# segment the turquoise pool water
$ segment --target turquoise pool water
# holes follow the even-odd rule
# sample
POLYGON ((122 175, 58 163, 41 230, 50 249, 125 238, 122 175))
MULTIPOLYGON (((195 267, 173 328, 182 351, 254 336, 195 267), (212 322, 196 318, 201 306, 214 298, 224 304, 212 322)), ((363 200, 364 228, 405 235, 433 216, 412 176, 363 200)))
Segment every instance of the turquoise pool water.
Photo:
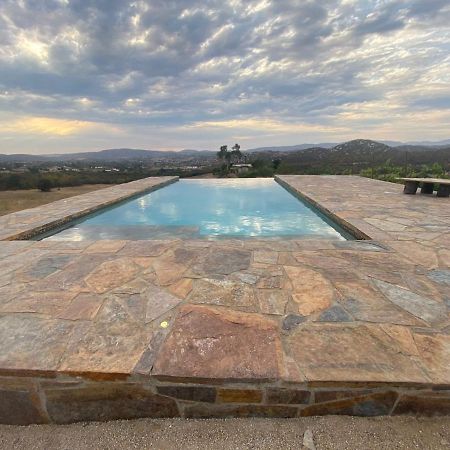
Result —
POLYGON ((340 239, 348 238, 344 231, 309 206, 294 196, 272 179, 204 179, 202 180, 181 180, 168 186, 125 202, 90 216, 52 235, 47 239, 72 240, 123 239, 156 239, 170 237, 190 238, 209 237, 289 237, 313 236, 340 239))

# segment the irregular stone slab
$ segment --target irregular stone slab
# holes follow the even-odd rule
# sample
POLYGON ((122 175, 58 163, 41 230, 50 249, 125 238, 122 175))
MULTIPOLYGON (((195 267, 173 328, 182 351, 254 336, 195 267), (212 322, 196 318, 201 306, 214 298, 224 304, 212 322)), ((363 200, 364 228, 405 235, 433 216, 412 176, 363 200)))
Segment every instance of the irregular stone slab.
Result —
POLYGON ((188 278, 184 278, 171 285, 167 288, 169 292, 170 292, 174 295, 182 299, 186 298, 189 293, 191 292, 193 285, 193 280, 188 278))
POLYGON ((63 353, 67 345, 74 324, 65 320, 44 319, 11 315, 0 317, 0 368, 4 370, 15 370, 51 372, 56 370, 63 353))
POLYGON ((331 304, 334 298, 335 294, 334 290, 331 284, 324 276, 317 272, 308 268, 285 266, 284 268, 291 281, 293 288, 292 298, 298 305, 298 311, 300 315, 309 315, 328 308, 331 304))
POLYGON ((194 281, 192 290, 187 300, 192 303, 217 305, 226 306, 232 308, 241 309, 250 312, 254 312, 258 311, 257 303, 252 288, 245 284, 235 282, 228 280, 200 279, 194 281))
POLYGON ((277 264, 278 258, 278 252, 272 251, 260 250, 258 250, 253 252, 253 257, 254 261, 260 263, 273 264, 277 264))
POLYGON ((446 292, 450 292, 447 286, 437 284, 433 282, 427 277, 421 274, 415 273, 413 274, 405 273, 401 275, 403 276, 404 283, 402 283, 402 286, 419 295, 433 299, 438 301, 442 301, 444 296, 446 292))
POLYGON ((405 354, 413 356, 420 356, 417 348, 412 334, 409 328, 404 326, 388 324, 383 324, 379 327, 395 341, 395 345, 405 354))
POLYGON ((352 317, 341 307, 337 305, 334 305, 329 308, 320 314, 319 319, 318 317, 318 322, 349 322, 353 321, 352 317))
POLYGON ((50 285, 53 290, 73 290, 78 291, 83 288, 86 288, 86 284, 84 278, 96 269, 109 258, 105 255, 82 255, 71 264, 66 267, 62 270, 52 274, 39 282, 33 284, 33 289, 35 290, 46 291, 50 285))
POLYGON ((411 360, 410 356, 403 355, 390 339, 385 335, 374 334, 371 327, 364 325, 323 324, 312 324, 306 323, 296 329, 287 339, 291 354, 301 371, 309 381, 345 381, 416 382, 425 382, 427 379, 418 366, 411 360))
POLYGON ((450 285, 450 270, 435 270, 428 273, 428 277, 434 281, 438 283, 440 283, 450 285))
POLYGON ((258 289, 256 294, 257 296, 261 312, 265 314, 270 314, 283 315, 285 312, 286 305, 289 299, 288 294, 284 291, 280 290, 258 289))
POLYGON ((88 253, 115 253, 124 247, 127 241, 123 240, 102 240, 94 242, 83 252, 88 253))
POLYGON ((416 294, 408 290, 395 285, 378 280, 374 280, 375 284, 388 299, 398 306, 424 321, 430 323, 436 323, 447 319, 447 309, 444 304, 416 294))
POLYGON ((158 353, 170 330, 173 320, 173 316, 166 316, 164 322, 164 327, 161 322, 159 326, 155 325, 153 326, 153 330, 147 347, 139 360, 135 366, 132 372, 134 374, 149 376, 152 370, 158 353))
POLYGON ((377 228, 378 228, 384 231, 390 231, 399 232, 403 231, 407 228, 406 225, 397 224, 386 220, 383 220, 367 218, 364 220, 377 228))
POLYGON ((381 252, 385 252, 390 250, 386 245, 373 241, 361 241, 355 240, 357 241, 335 241, 332 243, 335 248, 339 249, 350 250, 364 251, 381 252))
POLYGON ((53 256, 47 256, 39 259, 29 266, 23 272, 26 278, 30 280, 36 279, 40 279, 44 278, 49 275, 64 267, 74 260, 74 255, 55 255, 53 256))
POLYGON ((0 307, 0 312, 19 313, 37 313, 56 318, 68 307, 72 300, 77 294, 76 292, 65 292, 61 291, 51 292, 40 292, 26 291, 0 307))
POLYGON ((152 330, 134 322, 128 322, 118 318, 113 322, 106 321, 98 322, 85 322, 77 323, 63 358, 59 366, 60 371, 75 374, 81 374, 88 373, 93 379, 97 376, 100 380, 104 374, 130 374, 146 349, 153 333, 152 330))
POLYGON ((251 260, 251 252, 249 251, 238 249, 232 249, 218 248, 210 251, 202 261, 194 265, 192 269, 195 273, 208 275, 215 274, 229 275, 234 272, 247 269, 249 267, 251 260))
POLYGON ((49 389, 45 391, 47 408, 51 420, 58 424, 64 424, 82 421, 104 421, 118 419, 131 419, 147 417, 155 418, 172 417, 179 417, 179 412, 175 400, 168 397, 155 394, 141 386, 124 383, 96 383, 83 388, 49 389))
POLYGON ((282 323, 282 329, 288 331, 294 329, 300 324, 306 321, 308 319, 304 316, 292 314, 288 314, 283 320, 282 323))
POLYGON ((108 261, 102 264, 88 276, 85 279, 87 285, 93 290, 98 293, 103 293, 119 286, 129 281, 137 274, 140 269, 140 267, 134 263, 132 259, 128 258, 120 258, 110 261, 108 261))
POLYGON ((161 255, 173 245, 175 241, 171 240, 143 240, 141 241, 129 241, 125 246, 119 253, 120 256, 145 257, 155 257, 161 255))
POLYGON ((176 256, 173 254, 169 254, 161 257, 157 258, 153 264, 154 269, 160 285, 169 285, 178 281, 182 278, 188 267, 185 265, 178 262, 176 256))
POLYGON ((383 296, 380 292, 376 290, 367 282, 362 280, 359 282, 334 282, 335 286, 341 294, 343 298, 338 300, 346 310, 357 320, 378 323, 391 323, 403 325, 418 325, 423 324, 411 314, 396 307, 383 296))
POLYGON ((437 255, 435 249, 426 247, 417 242, 405 241, 392 241, 391 246, 399 253, 405 256, 412 261, 419 265, 426 267, 430 269, 438 267, 438 260, 437 255))
POLYGON ((257 283, 257 287, 260 289, 281 289, 283 285, 283 277, 281 276, 270 276, 268 277, 261 277, 257 283))
POLYGON ((446 268, 450 269, 450 249, 440 248, 442 249, 438 250, 439 265, 442 267, 446 267, 446 268))
POLYGON ((256 381, 276 379, 280 376, 282 364, 282 350, 275 322, 255 314, 245 314, 207 307, 188 305, 181 309, 176 319, 171 332, 158 355, 152 374, 163 378, 240 380, 247 381, 256 381))
POLYGON ((233 278, 234 278, 244 283, 252 285, 255 285, 259 279, 259 275, 257 275, 250 273, 243 272, 240 272, 233 274, 233 278))
POLYGON ((413 333, 415 343, 419 351, 420 357, 427 372, 434 383, 450 384, 450 372, 449 368, 450 364, 450 335, 437 333, 431 334, 413 333))
POLYGON ((65 309, 60 313, 58 317, 63 319, 74 320, 92 320, 95 316, 103 303, 104 299, 98 295, 93 293, 82 293, 77 295, 65 309))
POLYGON ((348 269, 348 263, 345 259, 338 257, 330 255, 322 255, 317 252, 306 251, 302 252, 293 252, 292 254, 298 263, 310 266, 315 268, 328 269, 348 269))
POLYGON ((147 306, 146 310, 145 319, 146 323, 150 322, 156 319, 175 307, 176 306, 181 303, 181 300, 163 289, 159 288, 155 286, 149 286, 145 293, 147 299, 147 306))

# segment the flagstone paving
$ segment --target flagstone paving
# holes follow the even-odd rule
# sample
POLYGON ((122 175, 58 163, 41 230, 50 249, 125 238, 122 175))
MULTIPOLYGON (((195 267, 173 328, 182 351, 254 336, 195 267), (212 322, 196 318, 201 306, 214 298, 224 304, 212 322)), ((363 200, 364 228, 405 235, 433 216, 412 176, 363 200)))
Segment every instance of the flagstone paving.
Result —
MULTIPOLYGON (((371 240, 345 241, 300 239, 198 240, 167 239, 151 241, 12 241, 10 231, 27 236, 44 210, 18 213, 2 218, 0 249, 0 394, 6 403, 0 409, 0 421, 8 422, 8 404, 16 411, 19 402, 24 414, 14 414, 14 423, 47 422, 65 423, 78 420, 167 416, 200 417, 246 416, 285 417, 326 413, 368 415, 407 413, 450 413, 450 199, 402 195, 402 186, 358 177, 310 176, 283 176, 279 181, 321 206, 349 229, 357 228, 371 240)), ((52 221, 96 205, 91 193, 76 198, 70 207, 58 201, 44 207, 52 221)), ((128 186, 116 186, 108 200, 159 185, 153 178, 128 186)))

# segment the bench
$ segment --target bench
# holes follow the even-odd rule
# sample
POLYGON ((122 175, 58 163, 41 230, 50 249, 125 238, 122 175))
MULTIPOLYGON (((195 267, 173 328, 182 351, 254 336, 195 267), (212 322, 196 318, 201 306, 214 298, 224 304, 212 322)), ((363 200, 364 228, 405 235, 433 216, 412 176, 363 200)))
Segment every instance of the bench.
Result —
POLYGON ((438 184, 437 195, 439 197, 450 197, 450 179, 424 178, 397 178, 400 180, 404 181, 405 184, 403 193, 415 195, 420 184, 422 184, 421 191, 422 194, 433 194, 435 184, 438 184))

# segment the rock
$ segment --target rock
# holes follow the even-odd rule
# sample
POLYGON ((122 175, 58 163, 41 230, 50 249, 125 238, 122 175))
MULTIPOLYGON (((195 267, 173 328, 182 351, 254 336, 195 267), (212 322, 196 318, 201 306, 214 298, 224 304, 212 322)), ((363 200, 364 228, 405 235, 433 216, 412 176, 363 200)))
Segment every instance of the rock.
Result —
POLYGON ((303 447, 309 450, 316 450, 316 449, 313 438, 313 434, 311 430, 309 429, 307 429, 304 434, 303 441, 303 447))

